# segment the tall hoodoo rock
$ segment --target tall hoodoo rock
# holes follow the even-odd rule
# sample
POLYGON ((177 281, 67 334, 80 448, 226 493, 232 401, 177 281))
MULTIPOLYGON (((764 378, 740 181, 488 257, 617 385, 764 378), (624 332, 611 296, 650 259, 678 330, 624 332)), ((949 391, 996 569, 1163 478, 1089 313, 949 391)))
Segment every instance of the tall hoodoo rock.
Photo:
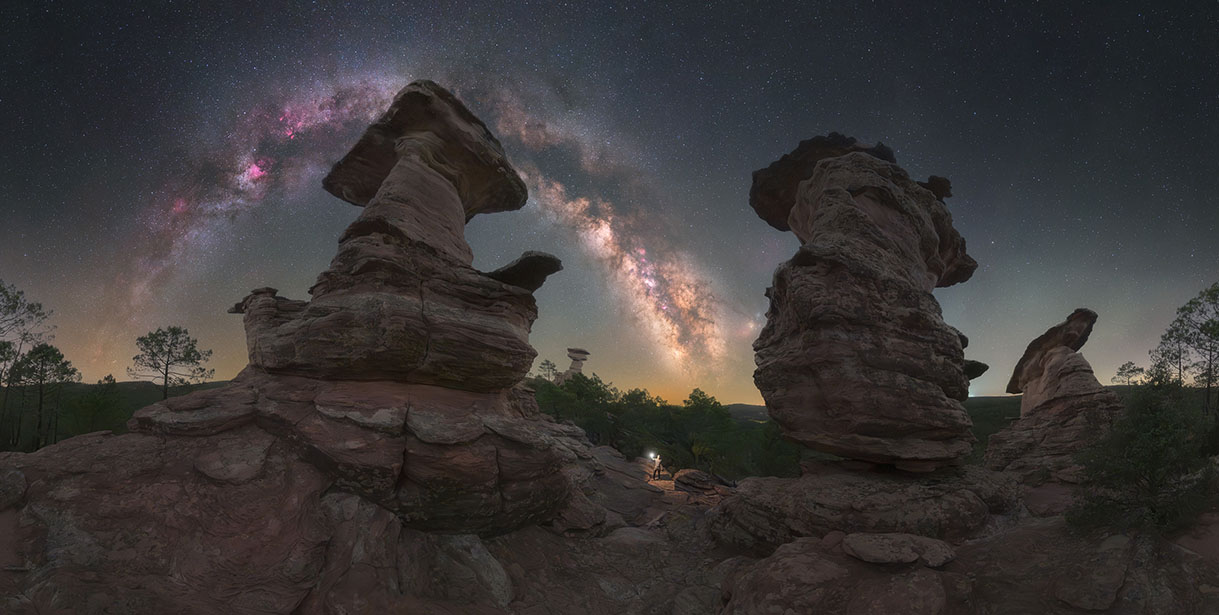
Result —
POLYGON ((990 437, 985 460, 989 468, 1017 473, 1027 482, 1057 481, 1071 483, 1077 482, 1079 469, 1073 460, 1075 454, 1101 437, 1121 410, 1121 402, 1115 393, 1104 388, 1096 378, 1090 365, 1079 351, 1088 340, 1098 316, 1093 310, 1077 309, 1063 322, 1051 328, 1031 342, 1015 368, 1007 387, 1008 393, 1023 393, 1020 418, 1004 429, 990 437))
MULTIPOLYGON (((750 206, 774 227, 793 231, 803 244, 791 260, 779 266, 769 291, 768 323, 755 343, 756 381, 772 417, 783 427, 786 436, 809 447, 846 457, 922 471, 956 463, 972 450, 971 422, 961 403, 969 394, 963 335, 944 322, 931 290, 968 280, 978 264, 966 253, 965 241, 953 227, 951 215, 937 194, 949 194, 947 179, 936 178, 923 185, 910 179, 885 146, 867 147, 836 133, 802 142, 796 150, 754 175, 750 206)), ((978 364, 970 364, 970 376, 979 373, 978 364)))

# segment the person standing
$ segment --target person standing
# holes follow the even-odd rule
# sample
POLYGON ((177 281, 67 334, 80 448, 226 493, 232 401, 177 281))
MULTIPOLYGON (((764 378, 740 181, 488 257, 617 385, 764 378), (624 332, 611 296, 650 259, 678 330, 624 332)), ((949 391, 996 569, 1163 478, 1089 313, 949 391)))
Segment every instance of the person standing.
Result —
POLYGON ((659 453, 654 456, 655 461, 652 473, 652 480, 656 480, 659 479, 662 470, 661 463, 661 459, 659 453))

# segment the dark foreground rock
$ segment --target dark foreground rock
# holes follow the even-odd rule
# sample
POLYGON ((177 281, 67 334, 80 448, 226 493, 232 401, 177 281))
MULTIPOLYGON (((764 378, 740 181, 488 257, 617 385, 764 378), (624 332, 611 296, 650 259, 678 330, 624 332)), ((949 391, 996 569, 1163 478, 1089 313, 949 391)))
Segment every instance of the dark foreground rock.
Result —
POLYGON ((845 469, 839 464, 821 464, 797 478, 751 478, 740 482, 734 492, 713 511, 713 532, 722 542, 751 550, 765 550, 802 537, 820 538, 834 532, 907 533, 957 542, 982 534, 994 517, 1014 512, 1018 495, 1015 483, 1008 477, 973 466, 927 474, 912 475, 900 472, 862 472, 845 469))
POLYGON ((724 580, 724 613, 837 613, 853 615, 923 614, 930 615, 987 615, 1070 614, 1085 612, 1134 614, 1219 613, 1219 588, 1213 584, 1219 572, 1214 563, 1151 536, 1122 534, 1082 537, 1069 533, 1060 518, 1031 521, 981 540, 969 542, 955 548, 955 558, 940 557, 932 561, 917 556, 870 563, 855 556, 852 535, 831 534, 823 538, 801 538, 783 545, 761 560, 739 560, 724 580))

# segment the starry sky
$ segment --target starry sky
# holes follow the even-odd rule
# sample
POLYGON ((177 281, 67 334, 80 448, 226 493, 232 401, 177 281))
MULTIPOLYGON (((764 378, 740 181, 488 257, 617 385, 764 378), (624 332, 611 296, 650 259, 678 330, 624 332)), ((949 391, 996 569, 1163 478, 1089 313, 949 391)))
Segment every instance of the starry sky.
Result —
POLYGON ((1104 382, 1124 360, 1142 362, 1179 305, 1219 278, 1219 77, 1219 5, 1213 2, 992 2, 416 3, 198 2, 91 3, 18 1, 0 22, 0 275, 54 310, 55 342, 91 382, 111 372, 123 380, 138 336, 159 326, 182 325, 212 350, 216 378, 230 378, 247 363, 240 318, 224 311, 253 288, 270 286, 299 299, 335 253, 337 237, 359 210, 321 191, 320 178, 399 88, 416 79, 429 78, 453 90, 497 134, 530 188, 531 200, 522 211, 475 217, 466 228, 477 268, 493 270, 531 248, 558 254, 566 267, 537 292, 540 314, 531 339, 540 354, 565 368, 568 345, 593 353, 585 368, 622 388, 643 387, 677 402, 697 385, 725 402, 758 403, 750 345, 763 321, 771 273, 799 247, 794 235, 770 229, 747 205, 751 174, 813 135, 836 131, 889 145, 912 176, 945 175, 954 183, 948 206, 980 267, 968 283, 936 291, 947 321, 971 337, 967 355, 993 367, 972 385, 973 395, 999 394, 1028 341, 1081 306, 1101 316, 1085 352, 1104 382))

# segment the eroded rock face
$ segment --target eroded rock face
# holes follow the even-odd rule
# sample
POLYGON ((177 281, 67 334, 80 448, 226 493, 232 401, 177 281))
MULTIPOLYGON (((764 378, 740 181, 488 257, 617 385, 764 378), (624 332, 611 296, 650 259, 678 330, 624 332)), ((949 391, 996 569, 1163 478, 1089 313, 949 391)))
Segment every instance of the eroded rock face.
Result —
POLYGON ((1079 482, 1079 468, 1073 459, 1076 454, 1102 437, 1123 407, 1116 394, 1104 388, 1097 380, 1090 365, 1079 351, 1087 340, 1097 319, 1097 313, 1086 309, 1076 309, 1068 318, 1031 342, 1016 367, 1007 389, 1009 393, 1023 393, 1020 418, 990 438, 985 457, 986 465, 992 469, 1017 473, 1025 482, 1040 483, 1048 480, 1067 483, 1079 482))
POLYGON ((965 606, 967 594, 957 590, 958 576, 932 571, 916 564, 898 569, 887 569, 859 561, 844 554, 839 548, 814 539, 803 538, 781 546, 770 556, 750 565, 741 567, 724 581, 725 606, 721 612, 726 615, 764 613, 840 613, 852 615, 885 615, 893 613, 907 613, 913 615, 942 615, 950 606, 955 611, 965 606))
POLYGON ((891 472, 864 472, 849 470, 833 463, 809 469, 798 479, 766 477, 745 479, 713 512, 712 531, 721 542, 754 551, 764 551, 801 537, 823 537, 834 532, 859 533, 905 533, 956 542, 978 535, 984 531, 991 517, 1009 511, 1018 499, 1016 484, 1010 478, 973 466, 948 470, 925 476, 914 476, 891 472))
POLYGON ((780 228, 790 228, 803 243, 796 255, 777 269, 770 290, 767 324, 754 345, 758 366, 754 377, 770 412, 788 438, 815 449, 846 457, 923 471, 957 463, 972 450, 971 422, 960 402, 968 397, 968 376, 980 374, 980 364, 966 364, 963 353, 965 337, 944 322, 931 289, 967 281, 976 267, 943 202, 932 191, 915 182, 888 157, 833 134, 815 147, 807 142, 770 168, 756 173, 750 201, 760 216, 775 225, 778 199, 793 196, 780 228))

